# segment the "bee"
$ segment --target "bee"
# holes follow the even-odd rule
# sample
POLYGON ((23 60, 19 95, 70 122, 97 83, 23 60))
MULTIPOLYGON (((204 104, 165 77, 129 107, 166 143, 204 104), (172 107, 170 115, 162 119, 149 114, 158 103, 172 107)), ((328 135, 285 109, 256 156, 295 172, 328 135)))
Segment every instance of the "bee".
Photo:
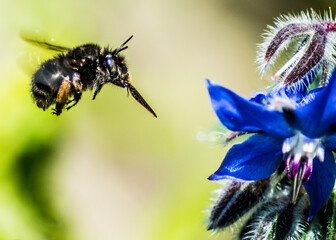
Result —
POLYGON ((44 110, 48 109, 51 105, 55 105, 52 112, 57 116, 61 114, 63 109, 69 110, 77 104, 82 96, 82 92, 88 89, 94 90, 93 101, 106 83, 110 83, 122 88, 126 88, 128 94, 130 93, 132 97, 150 112, 154 117, 158 117, 153 110, 144 99, 132 84, 131 78, 124 57, 119 53, 128 48, 127 43, 132 39, 133 35, 124 42, 119 48, 113 49, 107 47, 103 48, 96 44, 86 44, 73 48, 69 48, 61 46, 45 41, 41 41, 20 35, 25 41, 43 48, 59 52, 57 56, 42 63, 38 70, 34 74, 32 78, 31 88, 32 96, 38 107, 44 110))

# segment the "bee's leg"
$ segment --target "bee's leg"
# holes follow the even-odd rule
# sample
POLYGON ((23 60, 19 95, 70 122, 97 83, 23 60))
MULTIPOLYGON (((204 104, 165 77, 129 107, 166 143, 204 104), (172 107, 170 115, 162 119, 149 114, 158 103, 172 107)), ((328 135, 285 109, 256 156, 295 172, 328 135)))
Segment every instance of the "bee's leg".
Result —
POLYGON ((96 100, 95 99, 97 95, 101 90, 103 86, 104 85, 100 83, 96 88, 93 96, 92 100, 96 100))
POLYGON ((66 103, 67 104, 68 104, 74 101, 74 102, 71 106, 67 106, 66 110, 67 109, 68 110, 70 109, 78 103, 81 98, 82 94, 83 93, 75 93, 74 96, 74 98, 66 103))
POLYGON ((105 83, 105 79, 109 77, 105 71, 102 71, 99 67, 96 72, 96 82, 95 80, 96 84, 91 88, 94 89, 95 89, 94 94, 92 100, 96 100, 95 99, 97 95, 101 90, 103 86, 106 82, 105 83))
POLYGON ((80 76, 76 71, 72 76, 72 83, 76 93, 81 93, 83 89, 83 85, 81 81, 80 76))
POLYGON ((119 78, 117 78, 113 80, 112 79, 111 83, 117 86, 124 88, 124 84, 121 82, 119 78))
POLYGON ((75 91, 74 96, 74 98, 66 103, 67 105, 72 102, 75 101, 72 105, 67 107, 66 109, 68 110, 77 104, 81 98, 82 95, 83 85, 80 79, 80 75, 78 73, 74 73, 72 76, 72 84, 75 91))
POLYGON ((68 98, 71 92, 71 84, 69 78, 69 76, 68 76, 66 77, 65 77, 59 89, 56 100, 56 106, 53 112, 53 114, 56 114, 57 116, 61 114, 64 107, 68 100, 68 98))

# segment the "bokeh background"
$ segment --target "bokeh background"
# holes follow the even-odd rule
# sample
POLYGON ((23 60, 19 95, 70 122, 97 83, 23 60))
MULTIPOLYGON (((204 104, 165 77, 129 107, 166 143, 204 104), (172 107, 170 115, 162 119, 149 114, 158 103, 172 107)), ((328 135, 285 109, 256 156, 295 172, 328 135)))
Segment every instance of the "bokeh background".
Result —
MULTIPOLYGON (((208 133, 218 122, 212 111, 204 82, 204 78, 210 78, 246 96, 267 85, 267 81, 260 81, 254 62, 256 47, 267 24, 272 24, 274 18, 280 14, 297 12, 311 8, 322 12, 330 6, 335 10, 334 1, 302 0, 298 1, 252 0, 165 0, 83 1, 1 0, 0 5, 0 222, 0 240, 56 240, 60 239, 83 240, 134 240, 168 239, 173 240, 194 240, 209 239, 211 232, 206 231, 206 211, 210 203, 211 192, 220 186, 216 183, 208 181, 207 177, 217 169, 227 149, 211 143, 208 133), (37 36, 44 40, 54 39, 56 43, 72 47, 89 42, 117 47, 130 36, 135 35, 125 53, 134 84, 156 112, 159 118, 154 118, 122 89, 114 86, 105 86, 95 101, 91 101, 92 95, 88 90, 76 107, 58 117, 37 108, 30 97, 30 79, 39 64, 56 54, 27 44, 19 38, 20 31, 36 31, 37 36)), ((228 239, 232 237, 230 230, 210 237, 210 239, 228 239)))

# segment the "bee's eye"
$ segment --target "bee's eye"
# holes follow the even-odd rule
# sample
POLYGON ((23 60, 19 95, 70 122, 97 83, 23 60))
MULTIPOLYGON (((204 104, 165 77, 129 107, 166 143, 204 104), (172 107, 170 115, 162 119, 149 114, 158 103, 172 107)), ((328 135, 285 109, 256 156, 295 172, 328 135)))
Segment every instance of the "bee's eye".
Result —
POLYGON ((114 62, 112 58, 107 58, 106 60, 106 64, 110 66, 112 66, 114 62))

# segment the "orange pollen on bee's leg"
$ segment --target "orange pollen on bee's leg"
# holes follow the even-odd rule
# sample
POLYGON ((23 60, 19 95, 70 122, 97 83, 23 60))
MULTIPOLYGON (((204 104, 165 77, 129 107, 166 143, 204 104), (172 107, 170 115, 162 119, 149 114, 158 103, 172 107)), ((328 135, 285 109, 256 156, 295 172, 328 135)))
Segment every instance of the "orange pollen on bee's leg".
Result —
POLYGON ((71 83, 70 85, 69 77, 65 77, 59 89, 56 100, 57 103, 64 104, 67 102, 70 93, 71 87, 71 83))

